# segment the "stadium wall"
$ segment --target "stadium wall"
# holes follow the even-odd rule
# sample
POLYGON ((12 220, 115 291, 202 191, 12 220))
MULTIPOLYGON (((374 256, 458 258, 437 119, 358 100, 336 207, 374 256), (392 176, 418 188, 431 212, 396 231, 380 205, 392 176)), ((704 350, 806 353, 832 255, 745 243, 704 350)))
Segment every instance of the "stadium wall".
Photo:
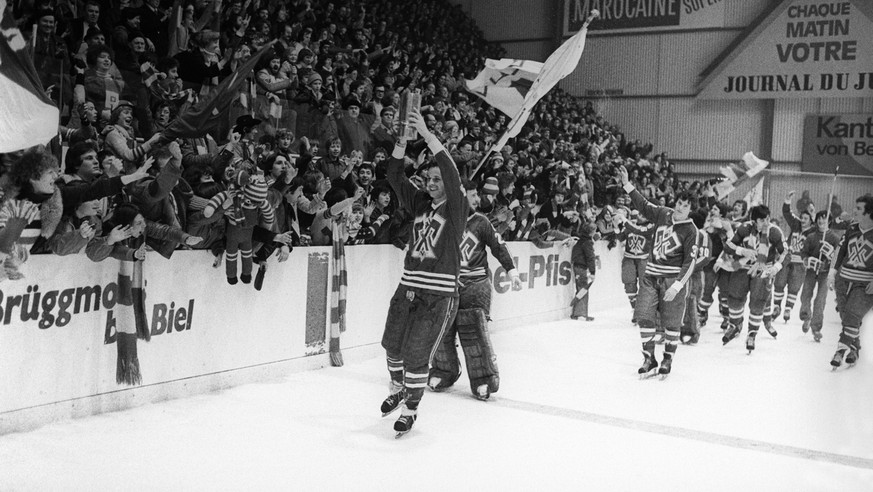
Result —
MULTIPOLYGON (((177 251, 169 261, 152 252, 144 265, 146 317, 152 340, 136 343, 143 384, 132 386, 116 384, 117 345, 115 339, 120 316, 117 303, 118 262, 112 259, 95 264, 83 256, 33 256, 24 266, 25 279, 0 283, 0 434, 30 429, 55 420, 96 414, 277 377, 293 372, 328 366, 331 260, 329 247, 296 248, 286 263, 271 262, 262 292, 249 285, 227 285, 223 268, 212 268, 212 255, 203 251, 177 251)), ((574 290, 568 247, 538 248, 529 242, 509 243, 524 285, 513 292, 506 272, 490 258, 494 285, 492 316, 494 329, 565 318, 574 290)), ((385 356, 380 342, 388 306, 401 274, 403 251, 389 245, 346 247, 348 277, 346 330, 341 336, 340 345, 346 362, 385 356)))

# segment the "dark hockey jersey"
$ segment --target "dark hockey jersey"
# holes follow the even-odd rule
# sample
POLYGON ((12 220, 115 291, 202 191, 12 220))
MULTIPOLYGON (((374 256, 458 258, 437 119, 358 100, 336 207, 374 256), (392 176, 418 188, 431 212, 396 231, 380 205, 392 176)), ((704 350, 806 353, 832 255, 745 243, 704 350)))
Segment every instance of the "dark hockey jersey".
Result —
POLYGON ((636 224, 632 222, 624 222, 624 228, 617 238, 624 242, 624 257, 631 259, 646 259, 651 251, 653 235, 655 231, 654 224, 648 223, 642 226, 636 224))
POLYGON ((708 265, 715 257, 713 251, 710 234, 703 230, 698 230, 697 235, 697 244, 695 262, 694 267, 695 271, 700 271, 708 265))
POLYGON ((646 266, 646 275, 657 277, 676 276, 680 285, 685 285, 693 272, 694 262, 696 256, 697 228, 690 219, 679 221, 674 221, 673 216, 674 211, 670 208, 657 206, 651 203, 644 197, 630 184, 624 188, 629 192, 634 207, 652 223, 655 229, 652 248, 646 266))
POLYGON ((737 228, 731 240, 726 243, 725 253, 735 262, 736 269, 748 270, 754 267, 770 266, 776 263, 782 263, 787 253, 784 243, 781 229, 772 223, 766 229, 759 231, 753 220, 742 224, 737 228), (754 260, 748 259, 739 253, 739 247, 755 250, 757 254, 754 260))
POLYGON ((827 233, 826 242, 829 246, 825 248, 825 253, 822 253, 824 231, 821 230, 816 227, 813 231, 806 236, 803 247, 799 254, 805 263, 807 258, 813 257, 821 261, 821 265, 818 271, 827 272, 835 257, 839 247, 840 240, 840 236, 830 229, 827 233))
POLYGON ((783 217, 790 230, 788 237, 788 247, 791 263, 800 263, 802 260, 800 252, 803 248, 806 237, 815 230, 814 225, 802 230, 801 220, 797 216, 793 214, 789 203, 783 203, 782 210, 783 217))
POLYGON ((405 173, 403 158, 405 147, 395 147, 387 169, 387 178, 399 201, 399 205, 414 216, 411 238, 404 262, 404 268, 400 284, 434 294, 457 297, 460 265, 460 243, 465 229, 468 205, 457 168, 445 148, 434 138, 428 144, 440 169, 445 188, 446 200, 436 205, 428 193, 417 189, 408 179, 405 173))
POLYGON ((843 235, 835 264, 837 268, 838 275, 845 280, 855 282, 873 282, 873 228, 863 231, 856 223, 843 235))
POLYGON ((487 259, 486 245, 504 269, 508 271, 515 269, 513 260, 501 236, 497 232, 486 216, 480 213, 473 213, 468 217, 460 248, 461 257, 460 276, 461 283, 491 277, 487 259))

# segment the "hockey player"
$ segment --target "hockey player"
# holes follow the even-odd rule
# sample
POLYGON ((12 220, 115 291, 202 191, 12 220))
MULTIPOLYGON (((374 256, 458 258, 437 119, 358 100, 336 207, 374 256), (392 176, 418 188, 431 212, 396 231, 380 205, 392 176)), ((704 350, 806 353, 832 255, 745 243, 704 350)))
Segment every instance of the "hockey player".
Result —
POLYGON ((390 395, 382 402, 381 410, 384 416, 403 406, 401 415, 394 425, 398 437, 412 429, 417 417, 417 410, 427 384, 429 360, 445 331, 452 325, 457 311, 460 262, 460 245, 464 232, 468 208, 457 167, 439 140, 428 129, 419 112, 413 112, 409 121, 421 135, 434 155, 434 163, 426 168, 426 191, 418 190, 407 178, 404 171, 406 140, 403 136, 398 139, 388 166, 388 181, 398 198, 400 206, 415 217, 400 282, 391 300, 381 344, 385 348, 390 379, 390 395))
POLYGON ((818 342, 822 339, 821 330, 823 323, 823 316, 828 289, 827 283, 830 267, 839 243, 839 236, 833 231, 828 231, 828 211, 821 211, 816 214, 815 222, 816 226, 814 230, 807 235, 800 253, 806 271, 804 283, 801 295, 801 303, 800 318, 803 322, 802 330, 805 334, 811 329, 815 341, 818 342))
POLYGON ((868 194, 856 200, 853 216, 855 223, 843 236, 835 264, 836 274, 834 284, 842 325, 837 350, 831 361, 834 370, 842 365, 844 357, 846 363, 853 365, 857 361, 860 349, 860 329, 862 318, 873 306, 873 195, 868 194))
MULTIPOLYGON (((727 292, 727 285, 730 276, 730 272, 717 268, 715 262, 710 262, 702 267, 703 279, 703 286, 701 296, 698 302, 698 317, 701 327, 705 325, 708 319, 709 308, 714 302, 713 295, 717 285, 719 288, 718 295, 719 311, 723 318, 722 329, 726 329, 729 321, 729 316, 727 292)), ((703 229, 709 235, 710 251, 712 258, 719 258, 724 248, 724 243, 733 236, 733 228, 730 221, 726 218, 729 210, 726 204, 718 202, 711 206, 703 229)))
POLYGON ((703 271, 713 260, 710 236, 704 229, 707 214, 704 210, 700 209, 690 214, 693 224, 698 227, 694 271, 689 281, 687 303, 685 314, 680 332, 680 341, 684 344, 696 344, 699 340, 701 326, 697 308, 698 301, 701 297, 703 288, 703 271))
MULTIPOLYGON (((654 225, 636 210, 632 210, 630 214, 630 220, 625 220, 623 229, 618 236, 618 240, 624 242, 624 250, 621 268, 621 279, 632 309, 634 311, 639 287, 645 272, 647 258, 651 249, 654 230, 654 225)), ((634 316, 631 323, 636 324, 637 320, 634 316)), ((624 216, 617 213, 618 218, 624 216)))
POLYGON ((695 196, 688 192, 678 193, 674 208, 656 206, 644 198, 629 181, 627 170, 619 165, 619 177, 624 188, 630 195, 634 207, 654 225, 653 245, 647 261, 645 274, 641 283, 635 309, 635 317, 639 322, 644 361, 638 372, 642 377, 653 375, 656 367, 664 379, 671 371, 672 363, 679 340, 679 333, 684 314, 687 292, 687 284, 692 274, 696 251, 697 229, 689 217, 695 196), (659 369, 655 353, 656 327, 654 321, 660 312, 660 322, 666 333, 664 356, 659 369))
POLYGON ((782 206, 782 215, 790 232, 788 238, 788 248, 789 252, 782 270, 777 274, 774 283, 772 319, 778 318, 782 307, 782 302, 785 298, 785 306, 783 314, 784 321, 788 322, 806 275, 806 271, 800 253, 803 247, 806 236, 813 231, 814 226, 811 214, 806 210, 799 211, 800 217, 793 214, 791 210, 791 204, 796 193, 793 189, 788 194, 782 206), (785 292, 787 286, 787 299, 785 292))
POLYGON ((513 260, 502 238, 493 227, 486 216, 477 212, 480 200, 475 182, 465 182, 465 187, 469 213, 460 249, 461 253, 459 307, 455 322, 442 338, 431 364, 428 385, 433 391, 441 391, 453 385, 460 375, 460 365, 455 345, 456 335, 460 340, 464 354, 471 390, 477 399, 486 400, 499 389, 499 375, 487 325, 490 313, 492 287, 490 271, 487 260, 486 244, 511 279, 512 290, 521 290, 521 282, 513 260))
MULTIPOLYGON (((740 265, 731 273, 728 289, 730 316, 730 324, 722 339, 724 345, 741 333, 746 300, 749 297, 749 319, 746 349, 751 353, 755 348, 756 335, 763 320, 764 311, 771 300, 772 281, 776 274, 780 270, 787 251, 784 245, 781 229, 770 223, 770 211, 766 205, 757 205, 750 209, 750 221, 738 227, 733 237, 725 246, 725 253, 740 265)), ((775 338, 778 334, 765 324, 771 336, 775 338)))

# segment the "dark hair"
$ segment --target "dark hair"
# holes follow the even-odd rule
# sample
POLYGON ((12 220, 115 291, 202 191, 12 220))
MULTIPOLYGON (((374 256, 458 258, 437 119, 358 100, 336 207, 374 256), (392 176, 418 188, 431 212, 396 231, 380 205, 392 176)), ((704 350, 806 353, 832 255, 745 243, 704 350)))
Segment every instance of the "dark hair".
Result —
POLYGON ((674 203, 680 201, 680 200, 685 201, 691 204, 697 203, 697 195, 694 191, 685 190, 677 194, 675 198, 674 203))
POLYGON ((718 209, 722 218, 723 216, 725 219, 730 211, 730 207, 726 204, 722 202, 717 202, 713 204, 718 208, 718 209))
POLYGON ((753 220, 763 219, 770 216, 770 211, 767 206, 762 204, 763 205, 757 205, 751 208, 750 213, 750 218, 753 220))
POLYGON ((856 199, 856 203, 864 203, 864 210, 863 214, 873 217, 873 195, 868 193, 856 199))
POLYGON ((358 167, 358 172, 359 172, 364 169, 369 169, 374 176, 375 174, 375 166, 373 166, 373 164, 365 162, 365 163, 360 164, 358 167))
POLYGON ((816 222, 820 219, 828 216, 828 212, 827 210, 823 210, 818 212, 815 215, 815 220, 816 222))
POLYGON ((87 50, 86 55, 86 61, 89 66, 93 66, 96 62, 97 58, 104 52, 109 54, 111 59, 115 58, 113 50, 108 46, 104 44, 100 44, 92 46, 87 50))
POLYGON ((65 157, 65 173, 70 174, 75 174, 82 163, 82 156, 91 151, 98 152, 98 147, 92 142, 86 141, 76 143, 69 147, 65 157))
POLYGON ((8 173, 9 179, 7 186, 18 187, 23 190, 27 190, 31 189, 30 180, 38 180, 46 170, 57 168, 57 163, 53 155, 46 151, 34 149, 26 152, 16 161, 12 165, 8 173))
POLYGON ((746 215, 749 209, 748 207, 748 203, 744 200, 736 200, 733 205, 735 206, 737 203, 742 204, 743 208, 743 215, 746 215))
POLYGON ((812 214, 810 214, 808 210, 804 210, 800 211, 800 216, 806 215, 807 216, 812 220, 813 218, 812 214))
POLYGON ((348 194, 344 188, 336 186, 333 186, 325 195, 324 200, 327 206, 330 207, 348 198, 348 194))
POLYGON ((113 212, 112 218, 110 220, 112 226, 105 226, 103 231, 110 231, 115 227, 119 225, 126 226, 131 226, 137 215, 141 213, 139 209, 134 203, 125 202, 118 205, 113 212))

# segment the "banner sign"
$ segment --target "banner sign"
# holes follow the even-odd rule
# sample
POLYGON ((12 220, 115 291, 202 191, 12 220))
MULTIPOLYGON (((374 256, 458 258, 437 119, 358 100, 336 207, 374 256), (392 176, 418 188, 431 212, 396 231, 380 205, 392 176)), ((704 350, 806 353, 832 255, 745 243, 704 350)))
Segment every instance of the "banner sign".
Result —
POLYGON ((873 175, 873 114, 817 114, 805 116, 801 171, 832 174, 838 165, 840 174, 867 176, 873 175))
POLYGON ((746 99, 858 97, 873 97, 873 5, 869 0, 848 0, 833 2, 818 0, 785 0, 767 15, 757 21, 751 33, 721 59, 718 64, 704 72, 698 97, 705 99, 746 99))
POLYGON ((591 10, 598 10, 601 16, 588 27, 591 32, 605 31, 614 32, 659 31, 685 29, 694 29, 724 26, 725 0, 564 0, 564 36, 569 36, 581 29, 591 10))
MULTIPOLYGON (((330 306, 327 302, 331 247, 295 248, 286 262, 280 264, 272 257, 261 292, 248 284, 228 285, 223 270, 212 267, 214 257, 207 251, 176 251, 170 261, 150 252, 144 264, 146 320, 152 340, 139 340, 136 346, 143 386, 156 385, 306 357, 325 352, 325 337, 330 306)), ((82 255, 34 255, 23 266, 24 279, 0 282, 0 422, 5 414, 99 395, 122 394, 137 387, 116 382, 119 308, 118 263, 115 259, 94 263, 82 255)), ((540 249, 528 242, 508 243, 524 285, 513 291, 510 275, 490 256, 493 286, 492 319, 502 323, 546 321, 566 317, 573 292, 573 278, 569 248, 558 246, 540 249)), ((390 244, 346 247, 348 272, 347 329, 340 339, 341 349, 376 345, 381 340, 390 300, 402 274, 404 252, 390 244)))

